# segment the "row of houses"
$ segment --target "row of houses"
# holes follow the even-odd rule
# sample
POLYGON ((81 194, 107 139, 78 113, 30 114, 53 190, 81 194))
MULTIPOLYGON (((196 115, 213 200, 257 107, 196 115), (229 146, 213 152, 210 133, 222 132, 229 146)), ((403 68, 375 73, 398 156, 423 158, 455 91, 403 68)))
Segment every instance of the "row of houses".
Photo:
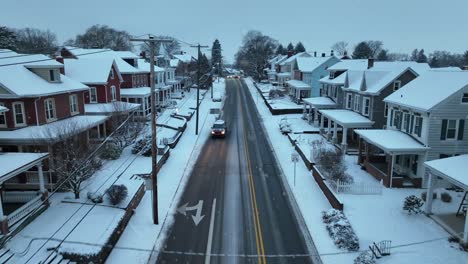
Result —
MULTIPOLYGON (((85 49, 74 47, 64 47, 53 57, 37 54, 20 54, 6 49, 0 50, 0 165, 0 208, 1 230, 3 235, 34 208, 43 205, 43 201, 47 199, 47 190, 52 189, 59 179, 53 172, 57 164, 53 164, 54 148, 60 139, 74 138, 84 145, 92 145, 102 142, 118 124, 112 124, 111 115, 133 115, 146 119, 151 112, 150 67, 144 53, 139 56, 127 51, 115 51, 107 49, 85 49)), ((187 56, 183 54, 175 56, 161 56, 157 58, 161 66, 155 67, 156 103, 158 112, 171 105, 171 97, 175 94, 179 95, 192 84, 187 74, 182 69, 181 76, 176 76, 176 71, 187 67, 187 56)))

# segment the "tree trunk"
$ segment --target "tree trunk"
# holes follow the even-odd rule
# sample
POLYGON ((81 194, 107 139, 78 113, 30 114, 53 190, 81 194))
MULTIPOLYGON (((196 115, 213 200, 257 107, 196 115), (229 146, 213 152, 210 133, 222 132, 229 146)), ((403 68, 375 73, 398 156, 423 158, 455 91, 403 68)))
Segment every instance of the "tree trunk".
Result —
POLYGON ((75 196, 75 199, 80 199, 80 191, 79 190, 75 190, 74 192, 75 196))

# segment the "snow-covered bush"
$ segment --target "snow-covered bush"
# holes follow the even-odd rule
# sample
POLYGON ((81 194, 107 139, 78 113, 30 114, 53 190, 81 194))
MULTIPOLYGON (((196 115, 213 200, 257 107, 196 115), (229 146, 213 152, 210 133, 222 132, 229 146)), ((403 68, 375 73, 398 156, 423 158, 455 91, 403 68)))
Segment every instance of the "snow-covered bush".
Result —
POLYGON ((132 148, 132 154, 136 154, 141 153, 141 155, 146 156, 151 156, 151 138, 150 136, 146 136, 145 138, 138 140, 135 142, 132 148))
POLYGON ((126 186, 122 184, 123 185, 113 185, 106 191, 108 198, 111 203, 111 204, 116 205, 123 201, 127 196, 128 194, 128 190, 126 186))
MULTIPOLYGON (((427 192, 425 191, 421 193, 421 198, 425 203, 427 196, 427 192)), ((434 192, 433 195, 433 199, 436 199, 437 197, 437 193, 434 192)))
POLYGON ((101 155, 101 158, 108 160, 115 160, 119 158, 122 152, 122 148, 121 148, 117 145, 113 143, 107 143, 104 147, 103 151, 101 155))
POLYGON ((361 253, 354 259, 354 264, 376 264, 376 260, 374 255, 369 251, 365 251, 361 253))
POLYGON ((359 250, 359 241, 357 236, 351 226, 351 225, 346 217, 343 212, 335 209, 330 209, 322 212, 322 221, 326 224, 326 228, 328 232, 335 244, 339 248, 346 249, 350 251, 355 251, 359 250))
POLYGON ((338 149, 333 149, 327 148, 322 145, 317 149, 315 151, 315 160, 317 164, 320 168, 325 177, 336 182, 336 181, 340 180, 341 182, 348 183, 354 182, 352 177, 346 173, 346 169, 347 169, 344 158, 344 155, 342 151, 338 149))
POLYGON ((284 93, 281 90, 277 89, 271 89, 269 92, 269 98, 272 99, 282 97, 284 97, 284 93))
POLYGON ((451 195, 447 192, 443 192, 441 195, 441 197, 440 197, 442 201, 446 203, 450 203, 452 200, 452 199, 451 195))
POLYGON ((101 193, 97 193, 89 192, 87 194, 87 198, 93 202, 94 203, 102 203, 103 201, 103 195, 101 193))
POLYGON ((408 214, 412 214, 413 213, 417 214, 422 212, 422 211, 421 207, 425 204, 424 203, 422 199, 417 197, 414 195, 410 195, 405 198, 403 209, 404 210, 408 212, 408 214))

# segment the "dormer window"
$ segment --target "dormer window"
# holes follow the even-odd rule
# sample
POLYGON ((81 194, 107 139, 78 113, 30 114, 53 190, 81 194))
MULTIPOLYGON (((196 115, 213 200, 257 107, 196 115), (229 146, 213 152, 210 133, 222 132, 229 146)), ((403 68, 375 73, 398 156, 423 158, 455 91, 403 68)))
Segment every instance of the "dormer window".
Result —
POLYGON ((60 80, 60 75, 58 70, 56 69, 50 69, 49 72, 49 81, 52 82, 59 82, 60 80))
POLYGON ((462 98, 462 103, 468 103, 468 93, 463 93, 462 98))
POLYGON ((333 71, 329 73, 329 79, 334 79, 335 77, 335 71, 334 73, 333 71))
POLYGON ((401 81, 398 80, 394 82, 393 91, 396 91, 401 88, 401 81))

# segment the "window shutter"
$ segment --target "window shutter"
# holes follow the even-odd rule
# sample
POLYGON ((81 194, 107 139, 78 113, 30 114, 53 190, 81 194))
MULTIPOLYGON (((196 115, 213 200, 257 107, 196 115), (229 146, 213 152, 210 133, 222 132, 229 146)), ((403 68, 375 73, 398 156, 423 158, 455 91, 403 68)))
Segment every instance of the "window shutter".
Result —
POLYGON ((390 111, 390 126, 393 126, 393 116, 394 112, 392 108, 390 111))
POLYGON ((459 121, 458 136, 457 140, 458 139, 459 140, 463 140, 464 128, 464 124, 465 122, 464 121, 466 120, 462 119, 460 120, 459 121))
POLYGON ((413 133, 414 119, 414 115, 411 115, 410 125, 409 129, 409 133, 412 134, 413 133))
POLYGON ((447 122, 447 120, 445 119, 443 120, 442 121, 441 133, 440 138, 441 140, 445 140, 446 138, 447 122))

